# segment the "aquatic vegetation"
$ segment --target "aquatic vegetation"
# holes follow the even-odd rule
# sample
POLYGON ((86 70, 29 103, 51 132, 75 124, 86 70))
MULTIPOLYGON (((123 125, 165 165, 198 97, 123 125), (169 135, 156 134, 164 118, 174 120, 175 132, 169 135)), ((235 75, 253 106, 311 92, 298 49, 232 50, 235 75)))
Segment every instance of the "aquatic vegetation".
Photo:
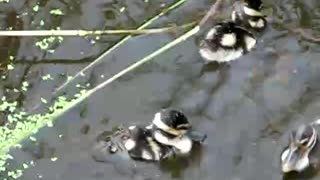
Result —
MULTIPOLYGON (((31 136, 39 131, 38 130, 45 126, 52 127, 53 125, 53 120, 58 116, 64 113, 70 103, 71 103, 76 99, 67 100, 64 96, 59 96, 53 105, 47 108, 47 112, 40 114, 36 114, 28 115, 27 113, 16 108, 17 106, 17 102, 8 102, 5 97, 2 98, 0 106, 0 112, 7 111, 8 113, 8 121, 5 125, 0 127, 0 173, 6 171, 6 163, 7 159, 13 159, 13 157, 8 153, 10 149, 14 147, 18 148, 21 147, 20 142, 24 139, 28 137, 32 141, 38 141, 35 137, 31 136)), ((16 172, 10 171, 6 174, 10 177, 15 178, 19 177, 19 174, 22 174, 22 170, 18 170, 16 172)), ((75 95, 77 97, 81 97, 85 92, 85 90, 81 90, 80 93, 75 95)), ((22 169, 28 168, 28 164, 23 164, 22 169)), ((47 103, 45 99, 41 98, 42 103, 47 103)), ((53 157, 52 162, 58 159, 53 157)))
MULTIPOLYGON (((30 114, 18 108, 17 107, 17 102, 11 102, 6 100, 6 97, 3 97, 0 102, 0 112, 4 112, 8 114, 8 119, 3 126, 0 127, 0 174, 16 179, 22 175, 24 169, 34 166, 34 161, 22 163, 21 169, 11 170, 6 169, 8 159, 14 159, 9 153, 11 148, 20 148, 23 146, 19 143, 28 137, 30 141, 38 141, 33 135, 37 133, 44 126, 52 127, 56 118, 78 104, 101 88, 117 79, 123 75, 148 61, 152 59, 152 58, 186 39, 186 35, 183 35, 175 41, 162 48, 150 55, 134 64, 130 69, 130 67, 110 78, 103 83, 90 90, 82 89, 88 87, 79 86, 81 89, 78 94, 75 94, 73 99, 68 99, 63 96, 56 96, 57 93, 52 96, 57 97, 53 100, 48 100, 40 97, 40 102, 46 105, 53 104, 47 107, 47 111, 40 114, 30 114)), ((138 28, 138 30, 142 30, 160 17, 184 3, 187 0, 180 0, 149 20, 138 28)), ((50 48, 51 44, 57 41, 61 42, 64 39, 61 37, 49 37, 35 43, 36 46, 43 50, 48 50, 50 48)), ((108 54, 121 44, 127 40, 132 36, 127 36, 106 52, 103 56, 108 54)), ((27 92, 29 86, 28 82, 24 81, 20 90, 19 91, 27 92)), ((50 12, 50 14, 57 15, 63 15, 62 11, 56 10, 50 12)), ((40 5, 33 6, 33 11, 37 13, 40 9, 40 5)), ((49 74, 42 77, 43 80, 48 80, 53 79, 49 74)), ((195 32, 193 28, 187 35, 190 37, 195 32)), ((68 77, 67 84, 76 77, 68 77)), ((14 69, 14 65, 8 65, 8 69, 10 70, 14 69)), ((52 157, 50 161, 57 161, 58 157, 52 157)), ((42 19, 39 23, 41 27, 45 24, 42 19)), ((84 75, 83 71, 79 71, 79 75, 84 75)), ((125 9, 120 10, 125 12, 125 9)), ((99 61, 100 57, 96 60, 99 61)))

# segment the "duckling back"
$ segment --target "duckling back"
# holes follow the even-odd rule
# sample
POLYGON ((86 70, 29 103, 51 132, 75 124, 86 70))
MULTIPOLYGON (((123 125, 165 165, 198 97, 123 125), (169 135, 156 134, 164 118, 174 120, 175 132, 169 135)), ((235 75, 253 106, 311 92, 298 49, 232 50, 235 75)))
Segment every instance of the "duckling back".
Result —
POLYGON ((157 161, 168 158, 168 157, 172 157, 174 154, 173 148, 162 144, 158 142, 152 137, 152 133, 151 130, 144 127, 138 126, 131 126, 130 128, 129 126, 130 135, 130 139, 126 140, 124 144, 131 158, 144 160, 153 161, 157 161))

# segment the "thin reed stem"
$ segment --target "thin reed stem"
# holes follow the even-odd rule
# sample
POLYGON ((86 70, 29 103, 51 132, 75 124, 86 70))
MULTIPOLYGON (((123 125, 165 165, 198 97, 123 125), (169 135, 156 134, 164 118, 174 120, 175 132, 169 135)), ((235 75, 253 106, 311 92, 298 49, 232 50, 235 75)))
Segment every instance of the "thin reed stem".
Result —
MULTIPOLYGON (((89 69, 100 63, 101 63, 105 56, 106 56, 121 45, 132 37, 131 35, 125 37, 116 44, 113 46, 100 56, 97 59, 81 70, 69 80, 64 83, 59 87, 58 87, 54 93, 53 97, 57 97, 59 94, 64 88, 78 77, 83 74, 89 69)), ((152 23, 158 19, 162 16, 166 14, 183 4, 187 0, 179 0, 158 14, 147 21, 139 27, 138 26, 137 30, 141 30, 152 24, 152 23)))
POLYGON ((33 36, 31 37, 39 36, 37 37, 44 36, 94 36, 98 36, 112 34, 127 34, 132 35, 147 34, 151 34, 169 32, 175 31, 179 29, 182 29, 187 28, 195 24, 195 22, 190 23, 179 26, 167 27, 163 28, 151 29, 146 29, 124 30, 96 30, 92 31, 80 30, 22 30, 20 31, 16 30, 0 31, 0 36, 33 36))

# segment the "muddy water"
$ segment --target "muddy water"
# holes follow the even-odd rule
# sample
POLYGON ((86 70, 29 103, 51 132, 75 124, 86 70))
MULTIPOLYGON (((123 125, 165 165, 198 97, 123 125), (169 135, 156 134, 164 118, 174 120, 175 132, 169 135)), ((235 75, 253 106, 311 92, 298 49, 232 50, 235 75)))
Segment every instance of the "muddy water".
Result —
MULTIPOLYGON (((21 180, 39 179, 52 180, 141 179, 231 180, 277 180, 284 179, 279 169, 279 155, 286 142, 288 131, 300 123, 312 121, 319 117, 320 74, 319 49, 317 44, 305 40, 298 35, 288 31, 285 26, 295 27, 312 28, 314 34, 318 34, 319 27, 320 5, 317 0, 300 1, 296 0, 275 1, 265 0, 266 6, 273 8, 272 20, 266 32, 260 37, 258 46, 254 51, 228 66, 222 66, 201 75, 202 62, 197 51, 197 44, 201 34, 182 43, 96 93, 80 105, 60 117, 52 128, 43 128, 36 136, 38 143, 25 140, 23 149, 11 151, 15 158, 10 168, 21 167, 23 162, 35 161, 35 166, 26 170, 21 180), (129 124, 148 123, 156 111, 168 107, 178 108, 184 111, 196 128, 201 129, 209 135, 205 146, 189 160, 180 160, 159 164, 132 162, 97 163, 91 159, 89 152, 98 134, 119 124, 129 124), (51 157, 58 157, 56 161, 51 161, 51 157)), ((1 81, 1 94, 9 95, 13 99, 19 99, 23 107, 31 109, 40 102, 40 97, 49 98, 53 89, 66 80, 67 75, 73 75, 109 47, 120 39, 116 36, 109 36, 92 43, 92 38, 65 38, 63 42, 57 45, 55 53, 45 53, 34 46, 35 38, 21 38, 18 43, 13 39, 1 39, 1 48, 7 48, 8 41, 13 49, 7 54, 1 54, 1 61, 6 61, 9 55, 14 55, 18 64, 14 70, 8 73, 8 78, 1 81), (25 79, 32 85, 26 94, 17 94, 9 90, 19 86, 25 79), (40 77, 50 73, 54 80, 42 81, 40 77)), ((102 0, 98 1, 43 1, 39 13, 33 13, 32 8, 37 1, 11 0, 9 4, 1 5, 3 23, 2 28, 15 21, 16 29, 39 29, 38 22, 45 17, 45 29, 59 25, 63 29, 90 29, 135 27, 173 1, 147 1, 137 0, 115 1, 102 0), (47 9, 59 7, 65 12, 64 18, 52 17, 46 13, 47 9), (29 13, 19 19, 12 18, 12 11, 18 14, 29 13), (124 12, 120 13, 121 7, 125 7, 124 12)), ((89 84, 94 87, 115 73, 174 39, 174 34, 139 35, 131 39, 104 59, 102 63, 92 69, 76 83, 89 84)), ((187 3, 169 15, 162 18, 154 24, 160 26, 172 22, 188 22, 201 16, 212 2, 204 0, 189 0, 187 3)), ((318 176, 290 177, 297 179, 320 179, 318 176)), ((70 86, 66 93, 71 94, 76 90, 70 86)))

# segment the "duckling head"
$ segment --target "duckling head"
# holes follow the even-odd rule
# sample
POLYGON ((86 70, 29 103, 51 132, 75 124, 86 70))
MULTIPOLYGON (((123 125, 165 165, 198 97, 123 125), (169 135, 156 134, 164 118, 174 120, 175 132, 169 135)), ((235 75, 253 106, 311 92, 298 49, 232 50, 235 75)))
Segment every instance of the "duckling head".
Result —
POLYGON ((234 10, 232 13, 232 20, 238 24, 241 24, 252 29, 257 31, 261 31, 265 29, 267 25, 267 21, 266 21, 265 17, 261 11, 263 7, 262 1, 258 0, 244 0, 243 2, 239 1, 235 2, 234 6, 234 10))
POLYGON ((155 114, 154 119, 152 123, 153 131, 152 131, 154 139, 160 143, 164 145, 172 146, 178 149, 180 154, 185 154, 190 152, 192 148, 194 142, 203 142, 207 135, 192 130, 192 127, 186 116, 181 112, 174 110, 163 109, 159 112, 155 114))
POLYGON ((309 125, 303 125, 294 131, 290 133, 289 143, 287 147, 282 151, 281 156, 281 165, 282 171, 283 173, 287 173, 292 171, 301 172, 306 169, 310 166, 309 157, 310 152, 314 148, 317 141, 317 135, 316 131, 313 126, 309 125))
POLYGON ((257 11, 261 11, 263 7, 262 1, 260 0, 244 0, 244 5, 246 5, 246 6, 251 8, 252 9, 253 9, 257 11))

